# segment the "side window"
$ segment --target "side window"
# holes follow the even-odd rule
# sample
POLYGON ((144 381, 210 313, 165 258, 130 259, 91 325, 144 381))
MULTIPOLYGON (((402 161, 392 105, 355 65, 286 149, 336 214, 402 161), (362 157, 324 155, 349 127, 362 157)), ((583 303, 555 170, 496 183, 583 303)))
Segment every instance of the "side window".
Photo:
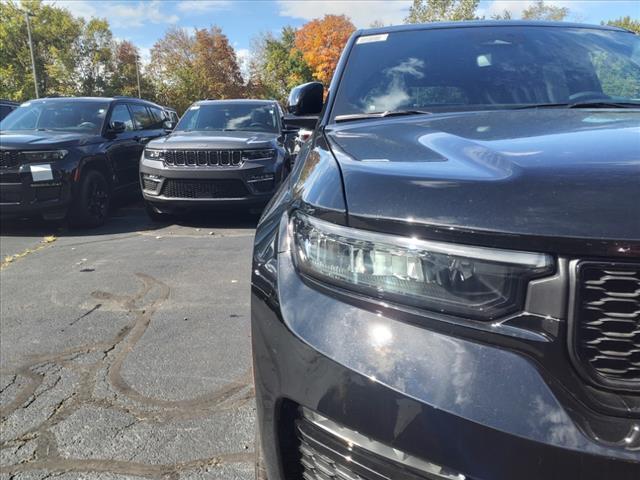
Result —
POLYGON ((111 115, 110 124, 115 121, 123 122, 125 126, 125 131, 131 131, 134 129, 133 125, 133 121, 130 114, 129 110, 125 104, 118 104, 114 106, 111 115))
POLYGON ((153 120, 153 124, 149 128, 155 129, 159 129, 163 127, 163 123, 166 117, 165 113, 162 109, 155 107, 148 107, 151 114, 153 120))
POLYGON ((130 108, 132 112, 136 129, 148 129, 153 128, 154 121, 151 116, 146 106, 142 105, 134 104, 130 104, 130 108))

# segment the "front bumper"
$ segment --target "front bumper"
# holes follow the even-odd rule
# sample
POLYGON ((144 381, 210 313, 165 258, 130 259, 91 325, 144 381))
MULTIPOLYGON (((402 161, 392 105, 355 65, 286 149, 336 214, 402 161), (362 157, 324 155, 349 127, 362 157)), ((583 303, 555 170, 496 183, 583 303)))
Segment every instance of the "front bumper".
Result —
POLYGON ((47 218, 63 218, 72 197, 72 174, 73 168, 68 168, 68 162, 55 162, 50 164, 52 179, 36 181, 33 176, 29 164, 24 164, 14 167, 0 169, 0 214, 3 218, 25 216, 40 214, 47 218))
POLYGON ((378 311, 356 307, 308 286, 295 271, 289 253, 284 251, 268 269, 277 270, 276 285, 271 293, 259 269, 255 271, 252 294, 252 332, 257 403, 261 440, 270 480, 304 478, 325 478, 314 474, 331 468, 355 479, 430 479, 453 478, 480 480, 541 480, 545 479, 614 480, 638 479, 640 468, 636 420, 605 417, 570 399, 558 396, 549 386, 533 361, 512 351, 455 337, 391 318, 378 311), (299 428, 305 422, 305 408, 336 425, 397 453, 395 460, 345 439, 349 435, 339 434, 328 440, 325 432, 309 440, 299 428), (629 435, 628 442, 604 442, 583 427, 591 422, 622 423, 629 435), (407 459, 415 459, 433 466, 436 470, 407 465, 407 459), (315 441, 315 453, 307 447, 315 441))
POLYGON ((140 164, 140 179, 144 199, 162 210, 169 210, 175 208, 184 208, 246 205, 266 205, 278 186, 281 175, 281 162, 273 161, 268 163, 246 162, 240 167, 174 166, 166 166, 160 161, 149 160, 142 158, 140 164))

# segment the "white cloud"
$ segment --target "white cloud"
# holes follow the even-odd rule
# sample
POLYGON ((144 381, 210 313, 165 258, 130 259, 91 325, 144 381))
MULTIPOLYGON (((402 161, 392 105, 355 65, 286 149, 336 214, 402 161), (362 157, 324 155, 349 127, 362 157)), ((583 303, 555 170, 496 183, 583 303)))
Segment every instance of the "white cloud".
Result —
POLYGON ((168 14, 166 11, 166 4, 158 0, 154 0, 145 2, 141 1, 101 1, 79 0, 52 0, 47 2, 66 9, 75 16, 87 18, 95 17, 107 19, 112 27, 140 27, 147 23, 160 24, 174 24, 179 21, 179 17, 175 14, 168 14))
POLYGON ((221 10, 230 8, 233 3, 229 0, 181 0, 177 6, 177 10, 186 14, 193 13, 201 13, 216 10, 221 10))
POLYGON ((329 14, 343 14, 349 17, 356 27, 361 28, 369 27, 375 21, 381 21, 385 24, 401 24, 408 13, 412 0, 397 0, 393 1, 371 0, 352 1, 336 0, 278 0, 279 15, 289 17, 309 20, 329 14))

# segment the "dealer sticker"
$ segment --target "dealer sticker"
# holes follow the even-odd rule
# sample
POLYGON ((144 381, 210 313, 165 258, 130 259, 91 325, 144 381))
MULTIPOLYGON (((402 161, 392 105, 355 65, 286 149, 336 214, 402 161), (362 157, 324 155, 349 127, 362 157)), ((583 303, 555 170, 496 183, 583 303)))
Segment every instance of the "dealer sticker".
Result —
POLYGON ((44 181, 48 181, 53 180, 53 176, 51 168, 51 165, 47 164, 41 164, 37 165, 30 165, 30 169, 33 181, 35 182, 44 181))
POLYGON ((387 40, 388 36, 388 34, 384 34, 370 35, 362 36, 357 39, 356 44, 361 44, 378 42, 382 42, 387 40))

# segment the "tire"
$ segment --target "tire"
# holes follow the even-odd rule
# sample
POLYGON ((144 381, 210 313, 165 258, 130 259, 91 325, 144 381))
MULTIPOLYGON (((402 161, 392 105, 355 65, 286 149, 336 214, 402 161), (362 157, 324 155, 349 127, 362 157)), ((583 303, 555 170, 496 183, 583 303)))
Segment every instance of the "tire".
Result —
POLYGON ((69 213, 69 224, 73 227, 85 227, 94 228, 104 224, 108 216, 111 198, 111 194, 108 182, 103 174, 96 170, 89 170, 83 174, 75 197, 69 213))
POLYGON ((145 209, 148 216, 152 221, 157 222, 168 222, 170 215, 167 213, 162 212, 158 210, 150 203, 145 201, 145 209))

